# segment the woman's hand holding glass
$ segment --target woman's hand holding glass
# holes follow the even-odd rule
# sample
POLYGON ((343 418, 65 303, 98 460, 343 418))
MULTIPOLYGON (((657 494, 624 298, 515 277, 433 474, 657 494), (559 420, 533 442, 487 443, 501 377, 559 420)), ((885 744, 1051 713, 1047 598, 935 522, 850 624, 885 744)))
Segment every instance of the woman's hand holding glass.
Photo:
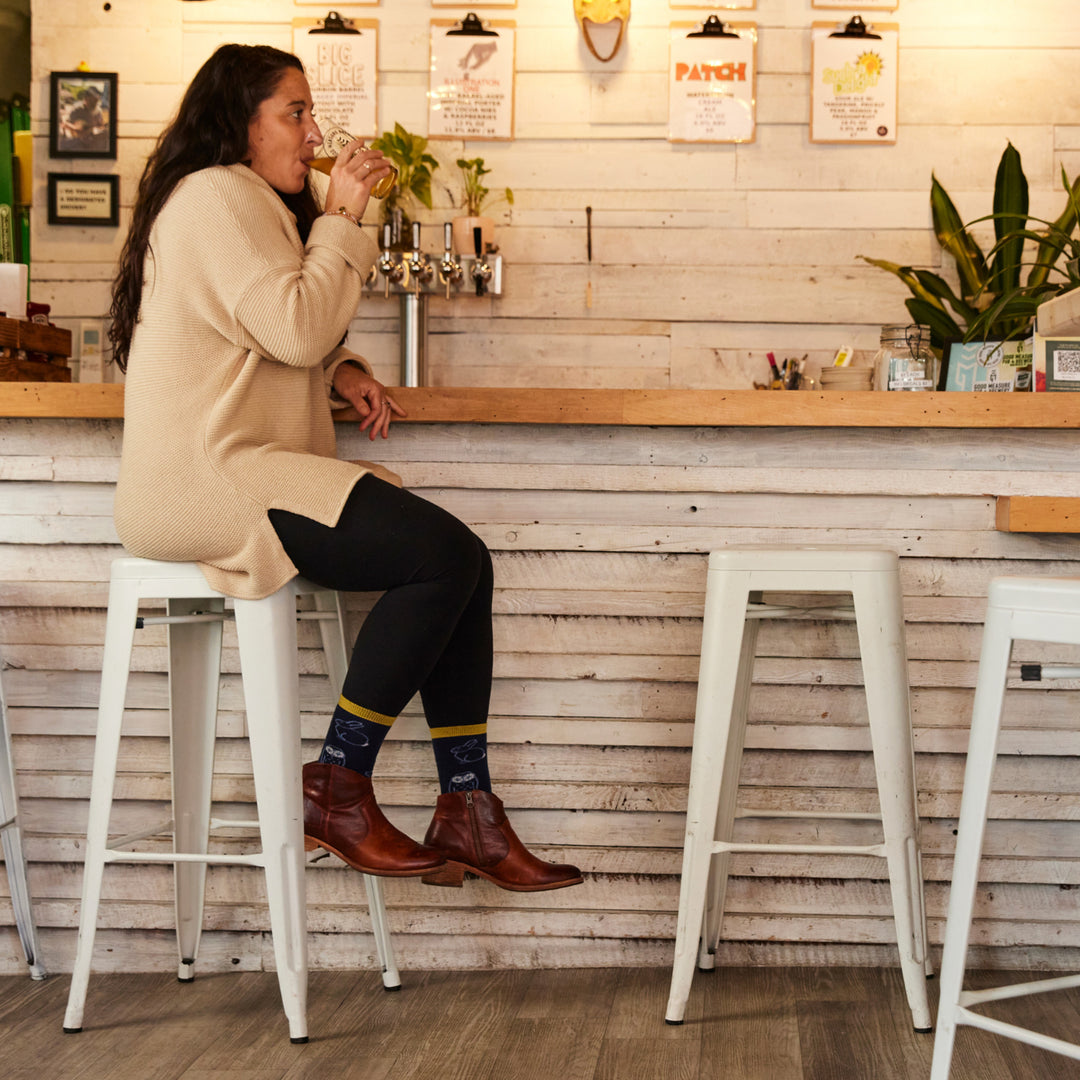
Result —
POLYGON ((381 181, 391 174, 392 166, 380 151, 364 146, 363 141, 357 138, 343 148, 337 156, 329 173, 330 181, 324 203, 327 210, 332 211, 343 208, 358 218, 362 216, 373 191, 381 181))

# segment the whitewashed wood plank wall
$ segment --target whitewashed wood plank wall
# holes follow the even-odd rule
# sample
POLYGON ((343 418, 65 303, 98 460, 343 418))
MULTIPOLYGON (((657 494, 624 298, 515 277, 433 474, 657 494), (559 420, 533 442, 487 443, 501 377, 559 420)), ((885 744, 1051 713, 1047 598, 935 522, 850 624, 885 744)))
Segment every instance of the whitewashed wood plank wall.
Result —
MULTIPOLYGON (((599 63, 585 49, 568 0, 518 0, 516 8, 487 12, 517 21, 516 139, 511 143, 438 142, 434 210, 421 219, 438 226, 461 200, 455 158, 480 154, 492 168, 491 185, 513 187, 516 204, 496 208, 507 281, 502 299, 431 302, 430 380, 434 385, 747 387, 767 374, 766 352, 825 360, 844 342, 870 356, 882 323, 907 319, 899 282, 856 259, 858 253, 938 268, 940 254, 931 234, 928 196, 934 170, 968 220, 990 212, 994 170, 1008 140, 1020 149, 1032 189, 1032 213, 1052 219, 1063 204, 1059 168, 1080 172, 1080 104, 1060 89, 1071 84, 1080 37, 1080 8, 1070 0, 996 0, 902 0, 894 17, 900 24, 899 135, 895 146, 812 145, 808 142, 810 23, 847 15, 812 8, 809 0, 759 0, 755 11, 738 13, 760 26, 757 141, 747 145, 670 145, 666 139, 668 24, 708 13, 670 9, 665 0, 636 0, 624 46, 612 63, 599 63), (593 263, 586 259, 586 205, 593 208, 593 263)), ((194 71, 219 43, 232 40, 291 48, 291 18, 325 15, 323 9, 282 0, 220 0, 195 5, 166 0, 33 0, 33 125, 35 133, 34 298, 49 302, 63 326, 105 316, 109 281, 144 158, 194 71), (94 69, 119 72, 118 161, 50 161, 47 155, 48 73, 75 68, 83 59, 94 69), (121 229, 49 228, 44 218, 46 172, 117 172, 121 178, 121 229)), ((466 11, 431 7, 427 0, 384 0, 378 7, 337 5, 345 16, 376 17, 380 25, 379 124, 427 132, 428 19, 466 11)), ((354 324, 354 342, 387 381, 397 381, 397 302, 366 297, 354 324)), ((432 229, 426 246, 441 247, 441 229, 432 229)))
MULTIPOLYGON (((550 858, 574 860, 588 872, 582 888, 522 897, 473 881, 461 892, 387 881, 392 928, 404 967, 667 965, 673 940, 707 549, 736 542, 883 544, 901 552, 931 937, 941 943, 966 740, 988 580, 999 573, 1077 574, 1075 539, 996 533, 993 493, 1080 495, 1080 432, 623 428, 477 425, 400 425, 385 446, 386 458, 411 487, 465 517, 494 550, 496 569, 496 662, 491 724, 493 776, 524 839, 550 858)), ((0 434, 0 644, 37 911, 50 967, 68 969, 73 955, 109 562, 118 552, 110 514, 121 433, 120 421, 3 420, 0 434)), ((1075 890, 1080 881, 1078 684, 1013 683, 973 940, 982 964, 1074 966, 1080 942, 1075 890)), ((786 621, 762 627, 741 802, 750 809, 874 810, 875 796, 854 630, 848 623, 786 621)), ((721 963, 892 964, 895 960, 888 894, 880 862, 863 857, 737 856, 721 963)), ((138 635, 114 827, 159 814, 169 793, 164 636, 159 627, 138 635)), ((167 969, 174 961, 168 869, 115 867, 108 872, 98 968, 167 969)), ((260 874, 245 868, 210 868, 205 965, 256 968, 272 963, 260 874)), ((363 968, 375 963, 356 873, 328 858, 308 872, 314 965, 363 968)), ((398 825, 422 836, 437 790, 423 719, 413 705, 394 728, 378 764, 378 792, 398 825)), ((225 804, 252 800, 234 637, 226 637, 216 799, 225 804)), ((313 757, 325 728, 332 698, 316 636, 302 622, 302 732, 313 757)), ((739 827, 747 837, 869 838, 876 828, 865 822, 786 823, 748 818, 739 827)), ((0 973, 23 970, 4 876, 0 874, 0 973)), ((1026 645, 1015 659, 1077 662, 1065 649, 1026 645)), ((367 440, 342 426, 343 454, 371 452, 367 440)), ((360 620, 370 597, 353 597, 352 619, 360 620)))

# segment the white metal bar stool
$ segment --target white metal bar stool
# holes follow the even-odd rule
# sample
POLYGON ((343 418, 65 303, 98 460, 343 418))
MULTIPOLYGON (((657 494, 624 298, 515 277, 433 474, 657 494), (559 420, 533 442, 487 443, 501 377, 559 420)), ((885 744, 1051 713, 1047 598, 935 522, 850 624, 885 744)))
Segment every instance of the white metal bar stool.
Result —
MULTIPOLYGON (((210 587, 196 564, 153 561, 127 557, 112 564, 78 941, 64 1028, 67 1033, 81 1030, 105 863, 174 863, 179 980, 191 981, 201 933, 207 864, 238 863, 264 867, 277 974, 292 1042, 306 1042, 307 945, 296 618, 318 619, 332 685, 341 686, 347 665, 341 608, 337 594, 297 578, 264 600, 233 600, 257 807, 257 820, 211 819, 211 790, 225 597, 210 587), (173 819, 110 841, 108 832, 133 637, 137 626, 164 622, 168 627, 173 801, 173 819), (209 830, 258 826, 262 851, 248 855, 208 853, 209 830), (171 831, 174 839, 172 852, 122 850, 130 844, 171 831), (138 619, 139 601, 147 598, 167 599, 167 615, 138 619), (316 611, 297 614, 296 596, 314 595, 316 611)), ((393 958, 380 879, 362 874, 385 988, 397 989, 401 982, 393 958)))
MULTIPOLYGON (((674 963, 666 1021, 682 1024, 697 959, 701 970, 713 969, 723 916, 730 853, 737 852, 873 855, 887 859, 895 925, 906 992, 916 1031, 932 1030, 926 987, 926 938, 902 606, 897 557, 891 550, 769 547, 727 548, 710 554, 709 561, 674 963), (801 612, 815 618, 856 618, 884 840, 874 845, 819 845, 734 842, 732 836, 758 626, 762 617, 788 617, 801 612), (760 603, 762 591, 851 593, 853 607, 804 609, 760 603)), ((868 814, 799 814, 773 816, 859 818, 868 814)))
POLYGON ((41 955, 28 886, 26 865, 19 822, 14 768, 3 688, 0 683, 0 834, 17 930, 32 978, 38 980, 46 978, 47 973, 41 961, 41 955))
MULTIPOLYGON (((999 735, 1010 658, 1014 640, 1080 645, 1080 579, 999 578, 991 581, 975 693, 942 958, 940 993, 931 1080, 947 1080, 950 1071, 957 1025, 969 1025, 1080 1061, 1080 1046, 973 1012, 973 1007, 992 1001, 1080 986, 1080 974, 1019 983, 976 991, 963 991, 964 972, 999 735)), ((1042 668, 1039 677, 1080 678, 1080 668, 1042 668)))

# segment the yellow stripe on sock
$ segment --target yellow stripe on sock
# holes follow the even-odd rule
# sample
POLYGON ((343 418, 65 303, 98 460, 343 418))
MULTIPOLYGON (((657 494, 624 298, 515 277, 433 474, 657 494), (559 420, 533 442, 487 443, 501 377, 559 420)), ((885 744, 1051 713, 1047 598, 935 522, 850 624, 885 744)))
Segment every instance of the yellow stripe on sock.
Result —
POLYGON ((338 707, 363 719, 388 727, 392 725, 396 718, 370 710, 362 706, 356 704, 341 696, 338 703, 338 707))
POLYGON ((479 735, 487 734, 487 723, 480 724, 442 727, 430 729, 430 735, 432 739, 479 735))

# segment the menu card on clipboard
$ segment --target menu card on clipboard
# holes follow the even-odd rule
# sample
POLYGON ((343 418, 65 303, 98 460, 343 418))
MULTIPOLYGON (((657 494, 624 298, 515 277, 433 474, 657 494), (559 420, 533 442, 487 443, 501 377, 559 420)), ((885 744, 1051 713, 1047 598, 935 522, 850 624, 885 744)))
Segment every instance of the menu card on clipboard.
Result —
POLYGON ((299 18, 293 19, 293 52, 302 60, 311 90, 316 117, 322 127, 335 123, 359 139, 377 136, 377 21, 342 19, 332 12, 325 20, 299 18))
POLYGON ((891 144, 896 142, 898 70, 898 24, 866 25, 857 14, 845 25, 813 22, 811 33, 811 103, 810 142, 891 144))
POLYGON ((752 142, 755 136, 755 94, 757 26, 751 23, 725 24, 715 15, 710 15, 703 25, 676 23, 671 26, 669 69, 669 116, 668 139, 672 142, 752 142))
POLYGON ((471 12, 460 22, 431 20, 431 55, 428 97, 430 138, 509 140, 513 138, 515 53, 515 23, 506 21, 483 22, 471 12))

